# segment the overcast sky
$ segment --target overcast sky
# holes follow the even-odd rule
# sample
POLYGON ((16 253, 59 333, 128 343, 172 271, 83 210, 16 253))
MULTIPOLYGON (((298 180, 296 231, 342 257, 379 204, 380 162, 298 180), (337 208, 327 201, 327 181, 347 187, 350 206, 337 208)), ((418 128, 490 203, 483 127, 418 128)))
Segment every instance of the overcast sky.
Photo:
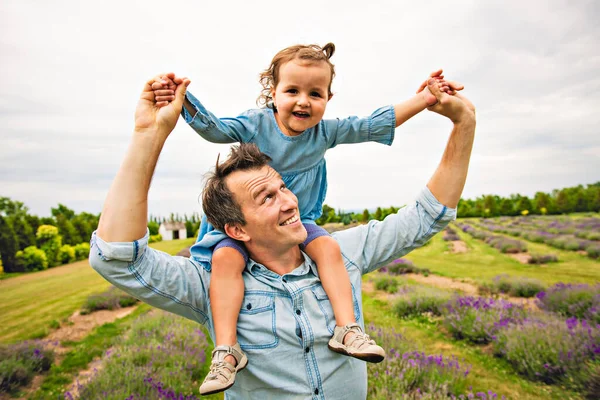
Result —
MULTIPOLYGON (((192 80, 189 90, 218 116, 234 116, 254 106, 260 90, 257 77, 278 50, 295 43, 335 43, 336 78, 333 83, 334 96, 327 106, 326 118, 367 115, 380 106, 407 100, 431 71, 443 67, 447 77, 465 83, 465 94, 477 105, 477 135, 464 197, 472 198, 485 194, 527 194, 600 181, 600 3, 596 1, 378 1, 187 1, 64 1, 0 0, 0 190, 0 195, 24 202, 35 215, 46 215, 60 202, 77 211, 100 212, 106 193, 129 143, 137 98, 145 80, 159 72, 173 71, 192 80)), ((375 144, 343 145, 328 152, 329 189, 326 202, 337 209, 357 209, 406 204, 425 185, 438 163, 451 128, 450 122, 427 110, 398 128, 392 147, 375 144)), ((188 213, 202 210, 198 200, 204 173, 213 165, 219 152, 228 152, 228 146, 207 143, 181 120, 166 143, 150 191, 150 213, 167 216, 171 212, 188 213)))

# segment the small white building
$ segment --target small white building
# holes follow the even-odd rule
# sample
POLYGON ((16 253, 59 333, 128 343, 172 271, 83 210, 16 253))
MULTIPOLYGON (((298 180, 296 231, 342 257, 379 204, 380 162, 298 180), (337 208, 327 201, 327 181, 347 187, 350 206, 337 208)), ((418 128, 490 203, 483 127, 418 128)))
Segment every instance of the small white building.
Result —
POLYGON ((158 233, 161 235, 163 240, 168 240, 183 239, 187 238, 187 233, 185 225, 183 222, 165 222, 160 225, 158 233))

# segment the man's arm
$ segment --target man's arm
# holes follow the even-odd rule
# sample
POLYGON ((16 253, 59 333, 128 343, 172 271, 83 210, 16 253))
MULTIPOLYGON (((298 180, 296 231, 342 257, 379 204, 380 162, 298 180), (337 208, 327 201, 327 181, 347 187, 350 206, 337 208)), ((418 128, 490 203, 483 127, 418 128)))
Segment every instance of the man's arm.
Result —
POLYGON ((167 138, 174 128, 180 113, 186 89, 190 82, 187 78, 177 87, 174 100, 166 106, 160 108, 156 105, 153 91, 151 86, 155 78, 146 82, 135 112, 135 127, 131 143, 127 152, 125 158, 109 191, 104 205, 98 228, 98 235, 107 242, 131 242, 144 237, 147 227, 147 201, 150 184, 161 150, 167 138))
POLYGON ((132 140, 124 160, 110 189, 104 206, 98 229, 92 236, 89 260, 92 267, 111 283, 148 304, 202 323, 209 323, 208 312, 208 290, 209 274, 202 266, 186 258, 171 256, 148 247, 147 220, 147 200, 150 183, 159 156, 165 141, 174 128, 182 107, 183 97, 189 80, 183 79, 175 91, 175 99, 170 103, 161 107, 156 106, 155 96, 151 89, 152 79, 147 82, 140 98, 135 116, 135 128, 132 140))
POLYGON ((454 124, 451 134, 439 165, 427 185, 434 196, 447 207, 456 208, 460 199, 466 180, 474 138, 476 122, 474 105, 466 98, 458 94, 451 96, 443 92, 430 80, 428 85, 430 90, 438 99, 438 103, 428 109, 449 118, 454 124))
POLYGON ((447 117, 455 124, 440 164, 427 185, 415 202, 401 209, 395 214, 388 216, 383 222, 371 221, 366 225, 340 232, 333 235, 339 243, 343 254, 347 261, 366 273, 376 269, 422 245, 455 218, 457 205, 465 183, 475 130, 475 119, 474 106, 464 97, 458 95, 450 96, 430 84, 430 89, 438 99, 438 103, 431 110, 447 117))

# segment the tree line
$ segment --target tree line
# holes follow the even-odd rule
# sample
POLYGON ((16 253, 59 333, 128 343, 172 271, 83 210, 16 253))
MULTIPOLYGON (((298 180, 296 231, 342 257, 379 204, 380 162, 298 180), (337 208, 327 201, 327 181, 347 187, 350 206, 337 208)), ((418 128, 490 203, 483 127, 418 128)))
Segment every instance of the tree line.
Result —
MULTIPOLYGON (((479 217, 513 216, 520 215, 552 215, 579 212, 600 212, 600 182, 554 190, 548 193, 538 192, 532 197, 515 194, 505 197, 494 195, 483 195, 475 199, 461 199, 457 208, 458 218, 479 217)), ((333 222, 348 224, 354 222, 365 222, 373 219, 382 220, 388 215, 399 211, 398 207, 383 208, 379 207, 373 213, 367 209, 360 213, 348 213, 341 210, 337 211, 328 205, 324 203, 322 216, 316 222, 320 225, 333 222)))
POLYGON ((458 217, 488 217, 526 215, 530 214, 539 215, 553 215, 580 212, 600 212, 600 181, 586 186, 581 185, 560 189, 556 189, 549 193, 541 192, 536 192, 532 198, 518 194, 514 194, 507 197, 503 197, 496 195, 484 195, 474 199, 461 199, 457 209, 458 217))
MULTIPOLYGON (((48 268, 87 257, 89 250, 89 240, 98 223, 100 216, 84 212, 78 213, 61 204, 51 210, 51 217, 40 217, 30 214, 28 209, 21 201, 14 201, 7 197, 0 197, 0 271, 11 272, 20 272, 48 268)), ((474 199, 461 199, 458 206, 458 217, 485 217, 527 215, 548 215, 578 212, 600 212, 600 182, 554 190, 548 193, 538 192, 532 197, 515 194, 505 197, 494 195, 484 195, 474 199)), ((373 212, 366 209, 358 213, 338 211, 324 203, 322 216, 316 221, 320 226, 326 223, 342 223, 346 225, 355 222, 366 222, 372 219, 383 220, 386 216, 397 212, 399 207, 378 208, 373 212)), ((150 215, 148 225, 150 235, 157 235, 161 222, 182 222, 186 225, 187 237, 197 237, 201 216, 197 213, 180 215, 172 213, 169 217, 161 217, 150 215)))
POLYGON ((43 269, 87 258, 89 251, 89 238, 98 225, 99 216, 84 212, 77 214, 72 210, 61 204, 51 210, 51 217, 40 217, 30 214, 28 208, 21 201, 14 201, 7 197, 0 197, 0 265, 5 272, 22 272, 43 269))

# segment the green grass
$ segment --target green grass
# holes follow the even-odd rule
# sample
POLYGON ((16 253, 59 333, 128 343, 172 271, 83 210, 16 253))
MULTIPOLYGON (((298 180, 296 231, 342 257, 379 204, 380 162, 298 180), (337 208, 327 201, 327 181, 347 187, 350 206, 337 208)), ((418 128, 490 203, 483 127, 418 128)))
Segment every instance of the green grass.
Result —
POLYGON ((527 242, 529 252, 543 254, 553 253, 558 256, 559 262, 541 266, 522 264, 508 255, 502 253, 483 242, 475 239, 457 229, 458 234, 468 247, 468 252, 453 254, 447 251, 447 243, 442 240, 442 235, 435 236, 429 245, 411 252, 406 258, 414 262, 418 267, 430 269, 432 273, 457 279, 469 279, 480 283, 489 282, 497 275, 504 274, 534 278, 550 285, 559 282, 586 283, 593 284, 600 281, 600 262, 592 260, 574 252, 564 251, 552 248, 546 245, 527 242))
POLYGON ((155 242, 150 244, 150 247, 163 251, 169 254, 175 254, 184 248, 190 246, 195 242, 195 238, 189 238, 185 239, 168 241, 155 242))
POLYGON ((105 291, 110 285, 89 266, 89 261, 85 260, 35 273, 27 274, 0 281, 0 342, 13 342, 21 340, 44 337, 56 320, 60 321, 68 317, 81 306, 90 294, 105 291))
MULTIPOLYGON (((56 322, 66 319, 82 306, 89 295, 105 291, 111 285, 91 268, 87 260, 83 260, 43 271, 25 274, 0 281, 0 343, 10 343, 22 340, 46 337, 51 329, 56 327, 56 322)), ((154 243, 150 246, 173 254, 192 244, 194 239, 179 240, 154 243)))

